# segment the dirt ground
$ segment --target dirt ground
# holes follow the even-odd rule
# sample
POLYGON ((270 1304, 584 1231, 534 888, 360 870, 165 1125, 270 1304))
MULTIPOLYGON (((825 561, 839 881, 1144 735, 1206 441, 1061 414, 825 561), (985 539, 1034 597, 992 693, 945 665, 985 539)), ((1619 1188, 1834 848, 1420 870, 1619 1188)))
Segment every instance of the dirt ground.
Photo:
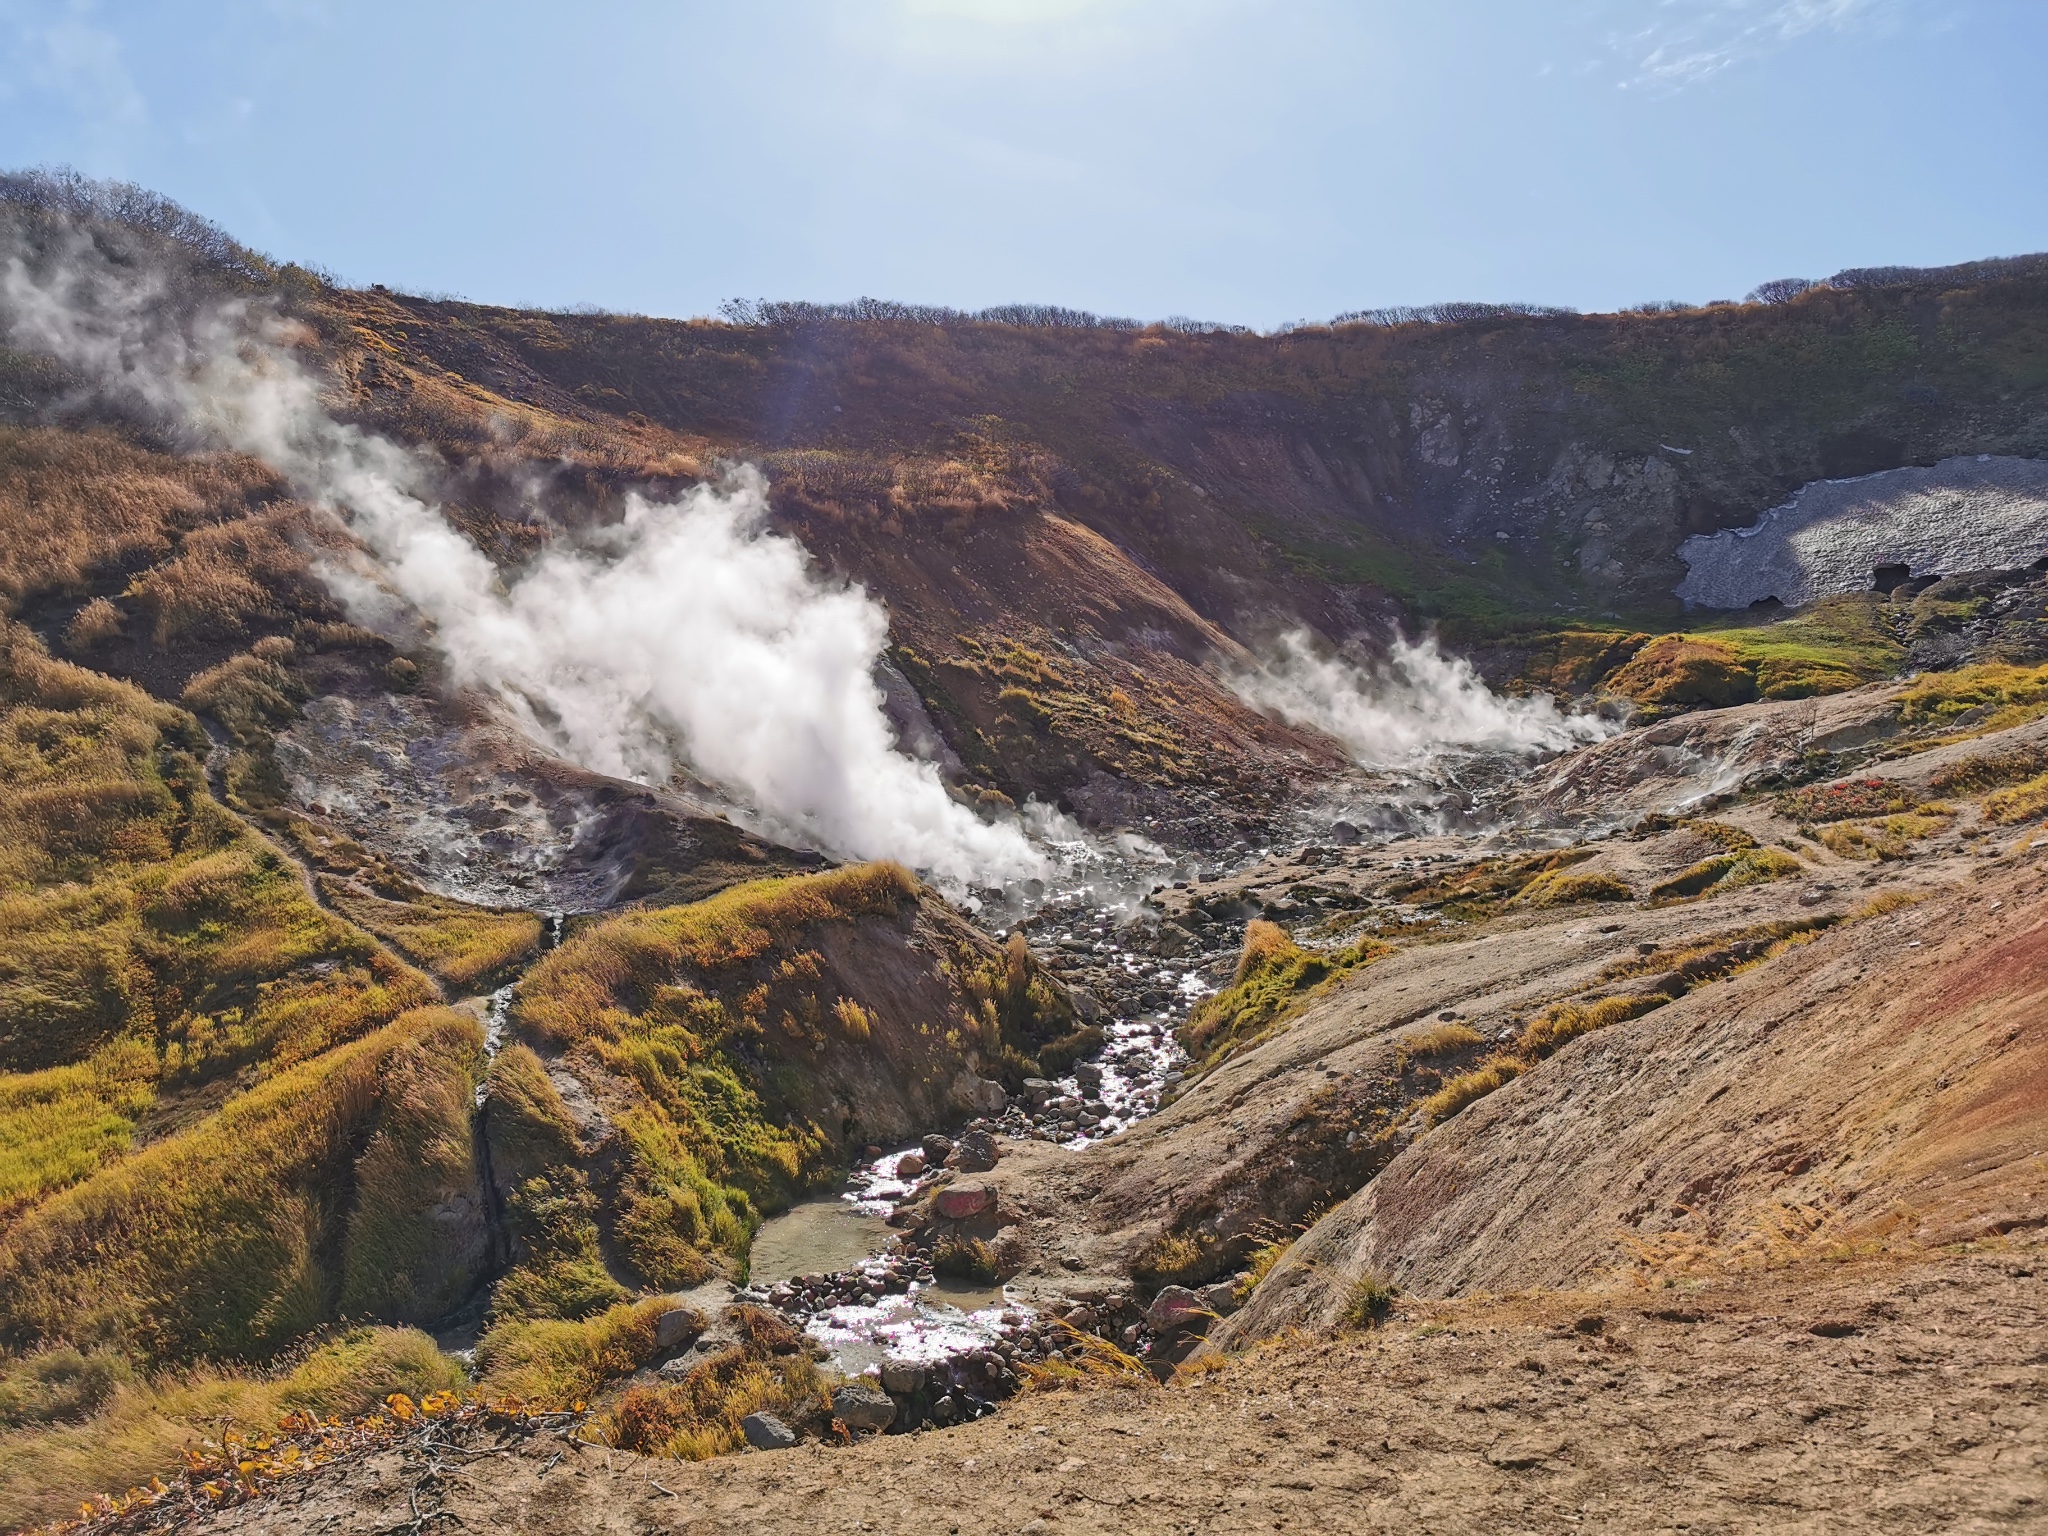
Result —
POLYGON ((1028 1394, 991 1419, 938 1432, 681 1464, 538 1441, 516 1455, 445 1456, 437 1479, 418 1456, 392 1452, 314 1474, 294 1490, 209 1518, 198 1529, 251 1536, 315 1531, 340 1536, 429 1529, 550 1533, 868 1531, 906 1536, 1061 1532, 1990 1531, 2048 1528, 2048 1252, 2003 1243, 1985 1251, 1908 1264, 1810 1266, 1731 1279, 1712 1287, 1402 1305, 1388 1326, 1369 1334, 1276 1343, 1181 1383, 1028 1394))

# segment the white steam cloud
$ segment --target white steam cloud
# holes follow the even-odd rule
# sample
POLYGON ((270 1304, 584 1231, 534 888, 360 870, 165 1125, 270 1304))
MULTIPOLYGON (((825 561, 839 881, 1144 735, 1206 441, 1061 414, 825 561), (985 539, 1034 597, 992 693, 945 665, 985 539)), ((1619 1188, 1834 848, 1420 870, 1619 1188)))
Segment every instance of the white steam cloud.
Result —
POLYGON ((573 547, 558 543, 511 579, 445 519, 430 498, 432 460, 330 416, 313 379, 290 354, 291 330, 269 309, 237 303, 175 304, 161 275, 113 263, 82 239, 55 261, 9 253, 0 280, 6 337, 13 346, 50 353, 103 388, 146 402, 205 438, 263 458, 317 504, 338 513, 368 555, 358 568, 324 573, 357 620, 384 629, 423 621, 459 683, 492 694, 541 746, 593 770, 660 783, 682 762, 752 807, 768 830, 849 856, 894 858, 954 885, 998 882, 1044 871, 1046 859, 1015 823, 989 824, 949 796, 935 767, 898 751, 873 672, 887 639, 887 613, 863 590, 822 575, 799 542, 766 527, 766 482, 750 467, 666 504, 632 496, 622 521, 573 547))
POLYGON ((1594 716, 1562 713, 1550 697, 1505 698, 1492 692, 1465 658, 1445 655, 1430 636, 1412 644, 1396 634, 1385 660, 1368 669, 1316 651, 1305 630, 1285 634, 1269 661, 1232 679, 1237 692, 1252 706, 1294 724, 1320 730, 1340 742, 1359 766, 1374 769, 1414 769, 1456 751, 1555 752, 1598 741, 1616 728, 1594 716))

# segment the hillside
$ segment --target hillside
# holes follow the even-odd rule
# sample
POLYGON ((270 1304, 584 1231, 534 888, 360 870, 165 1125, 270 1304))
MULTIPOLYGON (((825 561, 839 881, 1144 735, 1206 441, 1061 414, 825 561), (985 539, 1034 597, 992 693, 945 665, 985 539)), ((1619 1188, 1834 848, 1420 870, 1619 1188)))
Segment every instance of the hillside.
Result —
POLYGON ((1604 1516, 1631 1527, 1669 1498, 1715 1499, 1729 1523, 1794 1525, 1911 1431, 1860 1375, 1881 1339, 1907 1399, 1960 1376, 1957 1440, 1885 1465, 1880 1524, 2023 1516, 2038 1434, 2039 1370, 2010 1360, 2039 1315, 2042 819, 2048 812, 2048 262, 1849 274, 1784 301, 1592 316, 1461 306, 1259 335, 1066 315, 754 305, 716 321, 514 311, 339 285, 267 258, 140 189, 14 175, 0 195, 0 1263, 0 1525, 48 1522, 97 1491, 154 1490, 89 1517, 108 1530, 536 1520, 561 1531, 746 1506, 766 1528, 814 1518, 818 1491, 917 1528, 979 1466, 963 1511, 1048 1530, 1092 1499, 1131 1527, 1241 1516, 1232 1468, 1270 1460, 1264 1498, 1368 1528, 1604 1516), (1761 1461, 1643 1477, 1629 1458, 1701 1447, 1761 1461), (805 1448, 733 1461, 768 1410, 805 1448), (1802 599, 1684 609, 1680 585, 1802 599), (1598 1384, 1616 1439, 1567 1434, 1598 1384), (863 1412, 945 1436, 859 1437, 863 1412))

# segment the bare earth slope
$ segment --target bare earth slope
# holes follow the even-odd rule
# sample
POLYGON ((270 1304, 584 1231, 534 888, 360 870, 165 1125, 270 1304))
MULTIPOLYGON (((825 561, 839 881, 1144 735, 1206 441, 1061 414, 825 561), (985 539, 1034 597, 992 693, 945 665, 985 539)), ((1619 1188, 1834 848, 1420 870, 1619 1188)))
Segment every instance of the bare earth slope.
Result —
POLYGON ((2048 1290, 2035 1253, 2002 1253, 1912 1265, 1873 1263, 1769 1274, 1738 1290, 1672 1300, 1663 1292, 1410 1306, 1380 1335, 1284 1344, 1185 1385, 1057 1393, 1024 1399, 1003 1415, 947 1432, 682 1465, 544 1442, 510 1455, 479 1455, 486 1441, 434 1457, 391 1452, 313 1477, 288 1494, 194 1522, 192 1530, 265 1536, 314 1531, 350 1536, 439 1525, 562 1536, 621 1532, 802 1534, 825 1528, 930 1536, 964 1533, 1332 1531, 1998 1531, 2042 1528, 2048 1433, 2048 1290))

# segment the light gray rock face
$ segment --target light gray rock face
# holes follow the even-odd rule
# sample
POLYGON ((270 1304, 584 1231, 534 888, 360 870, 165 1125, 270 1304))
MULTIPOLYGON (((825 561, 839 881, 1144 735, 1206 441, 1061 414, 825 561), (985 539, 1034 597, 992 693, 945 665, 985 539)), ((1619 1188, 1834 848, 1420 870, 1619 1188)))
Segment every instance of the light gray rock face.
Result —
POLYGON ((796 1443, 796 1435, 781 1419, 769 1413, 754 1413, 744 1417, 741 1422, 742 1431, 749 1445, 756 1450, 772 1450, 789 1448, 796 1443))
POLYGON ((1747 528, 1688 538, 1678 550, 1689 571, 1675 591, 1688 607, 1737 610, 1771 597, 1794 607, 1827 595, 1870 590, 1878 566, 1904 566, 1912 576, 2026 566, 2048 553, 2048 461, 2012 457, 1978 456, 1949 458, 1933 466, 1893 469, 1845 480, 1812 482, 1747 528))
POLYGON ((893 1422, 897 1408, 886 1392, 859 1386, 847 1386, 836 1389, 831 1396, 832 1414, 850 1429, 885 1429, 893 1422))

